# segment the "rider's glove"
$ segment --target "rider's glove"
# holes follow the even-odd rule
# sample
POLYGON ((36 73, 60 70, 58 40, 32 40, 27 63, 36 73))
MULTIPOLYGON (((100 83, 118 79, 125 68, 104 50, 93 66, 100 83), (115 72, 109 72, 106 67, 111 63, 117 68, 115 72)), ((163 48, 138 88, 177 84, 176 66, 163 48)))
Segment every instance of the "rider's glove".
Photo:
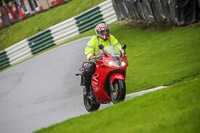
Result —
POLYGON ((91 57, 90 55, 89 61, 92 61, 96 59, 96 57, 92 55, 91 57))

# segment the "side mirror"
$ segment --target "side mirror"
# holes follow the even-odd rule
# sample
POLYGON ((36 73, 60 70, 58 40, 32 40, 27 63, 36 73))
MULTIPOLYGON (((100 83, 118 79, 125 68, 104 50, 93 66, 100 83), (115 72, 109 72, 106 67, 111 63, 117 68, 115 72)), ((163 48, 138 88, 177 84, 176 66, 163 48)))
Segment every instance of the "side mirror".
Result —
POLYGON ((101 44, 98 46, 100 50, 101 49, 103 52, 103 54, 107 56, 106 52, 104 50, 104 46, 101 44))
POLYGON ((126 44, 122 44, 122 46, 121 46, 124 51, 126 48, 126 44))
POLYGON ((100 43, 99 47, 102 51, 104 48, 105 47, 101 44, 100 43))

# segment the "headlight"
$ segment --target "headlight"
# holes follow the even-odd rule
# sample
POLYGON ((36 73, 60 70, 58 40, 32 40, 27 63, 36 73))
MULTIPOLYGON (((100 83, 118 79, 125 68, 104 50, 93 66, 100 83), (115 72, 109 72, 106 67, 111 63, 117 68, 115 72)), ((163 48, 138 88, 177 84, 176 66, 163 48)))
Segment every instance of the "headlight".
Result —
POLYGON ((126 61, 122 61, 121 64, 122 67, 126 65, 126 61))
POLYGON ((122 61, 115 61, 105 60, 109 65, 117 67, 124 67, 127 63, 127 61, 126 60, 121 62, 122 61))
POLYGON ((112 66, 114 65, 114 61, 108 61, 107 63, 112 66))

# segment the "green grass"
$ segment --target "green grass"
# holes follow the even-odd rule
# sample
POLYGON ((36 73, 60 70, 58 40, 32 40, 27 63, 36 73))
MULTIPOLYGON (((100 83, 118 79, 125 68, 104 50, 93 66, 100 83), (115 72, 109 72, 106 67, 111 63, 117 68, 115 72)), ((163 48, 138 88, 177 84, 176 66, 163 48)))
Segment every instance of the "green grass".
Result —
POLYGON ((134 99, 111 106, 103 110, 98 111, 62 122, 51 127, 42 129, 34 133, 37 133, 86 133, 102 133, 100 132, 109 133, 166 133, 195 133, 200 132, 200 126, 199 128, 200 118, 200 76, 195 76, 192 81, 186 82, 181 82, 175 85, 162 90, 146 94, 142 96, 134 98, 134 99))
POLYGON ((200 30, 199 26, 194 26, 187 28, 182 28, 165 32, 155 31, 157 32, 143 31, 136 29, 124 29, 120 34, 119 32, 114 36, 123 38, 119 41, 127 43, 127 55, 129 62, 127 77, 127 84, 128 92, 140 91, 141 89, 150 88, 163 85, 170 85, 182 80, 182 79, 192 77, 200 73, 200 39, 199 34, 200 36, 200 30))
POLYGON ((20 41, 33 35, 50 27, 67 19, 77 15, 97 5, 106 0, 72 0, 72 1, 66 4, 60 6, 39 14, 35 16, 22 21, 11 26, 7 28, 3 29, 0 30, 0 51, 20 41))

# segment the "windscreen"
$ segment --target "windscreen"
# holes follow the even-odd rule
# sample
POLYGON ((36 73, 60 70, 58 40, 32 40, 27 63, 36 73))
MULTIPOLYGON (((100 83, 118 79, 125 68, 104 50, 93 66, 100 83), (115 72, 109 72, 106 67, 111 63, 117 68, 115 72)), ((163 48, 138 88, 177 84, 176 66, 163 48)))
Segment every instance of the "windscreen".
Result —
POLYGON ((121 53, 119 48, 114 46, 108 46, 103 49, 112 56, 114 60, 121 60, 121 53))

